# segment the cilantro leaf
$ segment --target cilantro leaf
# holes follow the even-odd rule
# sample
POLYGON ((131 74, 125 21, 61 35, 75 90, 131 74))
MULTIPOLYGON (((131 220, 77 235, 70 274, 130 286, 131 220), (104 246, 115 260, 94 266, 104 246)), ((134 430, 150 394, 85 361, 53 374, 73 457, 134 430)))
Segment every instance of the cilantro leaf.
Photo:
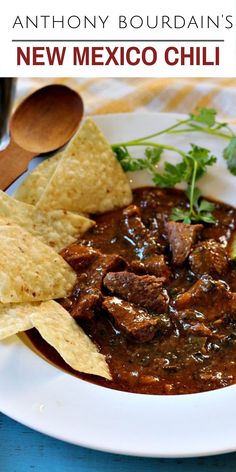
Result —
MULTIPOLYGON (((200 190, 195 186, 193 194, 193 210, 184 210, 180 208, 173 208, 171 215, 171 219, 175 221, 183 221, 184 223, 199 222, 204 222, 210 224, 215 224, 216 220, 212 212, 215 208, 215 204, 203 199, 200 201, 201 197, 200 190)), ((190 199, 190 190, 192 189, 188 187, 187 194, 190 199)))
POLYGON ((198 207, 198 211, 201 212, 212 212, 215 208, 215 204, 206 200, 202 199, 199 206, 198 207))
POLYGON ((196 181, 197 180, 198 180, 205 174, 207 170, 207 166, 211 166, 216 163, 217 160, 215 156, 211 155, 209 150, 205 148, 192 144, 191 149, 187 155, 187 158, 197 163, 196 181))
POLYGON ((216 123, 216 122, 215 118, 217 113, 215 109, 209 108, 199 108, 196 113, 193 113, 189 115, 191 120, 192 121, 201 123, 206 125, 210 128, 214 126, 216 123))
POLYGON ((197 201, 195 201, 194 206, 196 214, 194 215, 195 221, 202 221, 206 223, 213 223, 217 222, 212 212, 215 208, 215 204, 204 199, 201 199, 201 195, 200 194, 197 201))
POLYGON ((171 220, 176 221, 183 221, 183 223, 187 224, 191 224, 191 218, 188 210, 184 210, 180 208, 174 208, 172 211, 170 216, 171 220))
POLYGON ((153 182, 157 185, 163 188, 166 187, 173 187, 178 183, 180 183, 183 179, 183 175, 186 170, 186 164, 183 160, 182 162, 175 165, 170 164, 172 163, 165 162, 164 167, 164 172, 161 174, 156 172, 153 177, 153 182))
POLYGON ((190 201, 191 197, 192 199, 192 203, 195 208, 198 204, 199 199, 201 195, 200 189, 196 187, 193 189, 192 196, 191 193, 191 186, 189 186, 186 192, 187 195, 190 201))
POLYGON ((200 219, 197 221, 202 221, 209 224, 215 224, 216 222, 216 220, 214 216, 210 213, 206 213, 208 212, 204 213, 200 213, 200 219))
POLYGON ((112 146, 113 151, 115 154, 118 161, 121 162, 126 159, 129 155, 129 153, 126 147, 118 146, 112 146))
POLYGON ((228 145, 224 150, 223 157, 224 155, 224 158, 227 162, 227 166, 230 172, 234 175, 236 175, 236 136, 235 136, 233 137, 232 137, 228 145))
POLYGON ((125 172, 131 171, 132 172, 144 169, 145 165, 142 159, 136 159, 131 156, 126 147, 121 147, 116 146, 118 147, 113 147, 113 151, 116 155, 117 160, 119 161, 122 167, 125 172))
POLYGON ((145 155, 147 159, 151 165, 156 165, 160 160, 163 150, 163 148, 161 147, 147 147, 145 150, 145 155))
POLYGON ((115 154, 117 159, 120 163, 122 167, 125 172, 131 172, 138 171, 146 169, 153 171, 153 167, 160 161, 161 155, 163 151, 162 147, 146 148, 145 153, 145 158, 141 159, 142 158, 136 158, 132 157, 128 150, 126 146, 112 146, 113 151, 115 154))

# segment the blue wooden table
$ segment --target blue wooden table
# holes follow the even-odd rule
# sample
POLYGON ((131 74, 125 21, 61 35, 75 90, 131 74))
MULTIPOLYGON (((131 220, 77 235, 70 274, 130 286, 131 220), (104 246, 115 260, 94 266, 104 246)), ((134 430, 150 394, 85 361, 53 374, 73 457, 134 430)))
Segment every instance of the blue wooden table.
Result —
POLYGON ((163 459, 151 459, 123 456, 104 453, 86 449, 68 444, 48 437, 25 427, 0 414, 0 472, 86 472, 90 471, 103 472, 198 472, 235 472, 236 468, 236 453, 218 456, 204 458, 171 460, 163 459))

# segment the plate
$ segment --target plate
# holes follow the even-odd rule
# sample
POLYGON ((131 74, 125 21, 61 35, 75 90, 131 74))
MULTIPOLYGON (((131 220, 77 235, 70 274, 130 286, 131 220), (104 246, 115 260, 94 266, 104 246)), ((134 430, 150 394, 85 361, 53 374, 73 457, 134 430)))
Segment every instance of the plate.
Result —
MULTIPOLYGON (((18 337, 14 336, 0 343, 0 408, 2 412, 14 419, 36 430, 59 439, 78 445, 105 451, 138 456, 174 458, 179 457, 201 456, 236 451, 236 385, 205 393, 175 396, 161 396, 134 394, 104 388, 76 378, 51 365, 29 349, 18 337)), ((184 136, 174 135, 166 137, 159 137, 159 142, 172 144, 188 149, 190 141, 207 147, 220 158, 218 162, 201 181, 201 187, 204 195, 214 197, 236 206, 235 187, 236 178, 230 175, 221 156, 225 142, 221 139, 205 135, 189 134, 184 136)), ((130 139, 152 133, 174 123, 177 118, 183 118, 182 115, 148 113, 148 114, 135 113, 99 116, 94 118, 111 143, 130 139)), ((150 184, 151 180, 146 172, 130 175, 133 187, 150 184)), ((168 160, 176 161, 177 157, 167 153, 168 160)), ((31 163, 32 168, 41 160, 37 158, 31 163)), ((11 189, 11 193, 19 184, 20 178, 11 189)), ((137 156, 142 154, 141 149, 136 149, 137 156)))

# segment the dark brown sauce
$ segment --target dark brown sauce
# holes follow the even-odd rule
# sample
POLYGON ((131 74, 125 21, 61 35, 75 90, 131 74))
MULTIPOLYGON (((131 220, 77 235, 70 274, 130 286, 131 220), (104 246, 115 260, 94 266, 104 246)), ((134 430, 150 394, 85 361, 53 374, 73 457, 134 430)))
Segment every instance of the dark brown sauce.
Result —
MULTIPOLYGON (((106 357, 114 381, 109 381, 93 376, 81 374, 68 367, 54 349, 45 342, 35 330, 28 331, 28 337, 35 347, 49 360, 66 371, 82 379, 107 387, 136 393, 153 394, 182 394, 200 392, 219 388, 236 383, 236 318, 214 325, 214 337, 210 338, 194 335, 188 335, 175 329, 169 335, 157 334, 152 341, 140 343, 125 336, 115 328, 104 312, 100 312, 93 320, 82 323, 84 329, 106 357)), ((171 298, 189 289, 197 279, 191 271, 187 262, 180 268, 174 267, 171 262, 171 256, 164 229, 164 220, 167 220, 172 208, 177 206, 186 207, 187 203, 184 192, 171 189, 142 188, 134 190, 134 203, 141 208, 142 219, 147 228, 154 230, 158 233, 158 251, 168 259, 173 277, 166 287, 171 298)), ((105 253, 122 255, 128 262, 137 258, 137 250, 123 235, 120 229, 120 222, 122 215, 122 209, 95 217, 96 226, 84 235, 82 242, 100 250, 105 253)), ((201 240, 213 239, 218 240, 223 237, 229 242, 236 224, 236 210, 230 206, 216 201, 216 208, 214 212, 218 224, 213 225, 205 225, 201 236, 201 240)), ((219 279, 226 281, 232 291, 236 293, 236 266, 232 262, 227 273, 219 279)), ((207 326, 212 329, 212 321, 206 319, 211 299, 204 309, 204 314, 207 326)))

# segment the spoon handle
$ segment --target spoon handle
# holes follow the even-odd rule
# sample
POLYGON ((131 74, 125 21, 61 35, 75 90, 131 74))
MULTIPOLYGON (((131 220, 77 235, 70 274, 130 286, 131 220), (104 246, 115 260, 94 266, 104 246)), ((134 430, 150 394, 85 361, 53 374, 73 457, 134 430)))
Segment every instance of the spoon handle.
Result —
POLYGON ((36 154, 32 152, 25 150, 21 149, 12 139, 8 146, 4 150, 0 152, 0 189, 5 190, 21 175, 28 169, 28 165, 31 160, 36 154))

